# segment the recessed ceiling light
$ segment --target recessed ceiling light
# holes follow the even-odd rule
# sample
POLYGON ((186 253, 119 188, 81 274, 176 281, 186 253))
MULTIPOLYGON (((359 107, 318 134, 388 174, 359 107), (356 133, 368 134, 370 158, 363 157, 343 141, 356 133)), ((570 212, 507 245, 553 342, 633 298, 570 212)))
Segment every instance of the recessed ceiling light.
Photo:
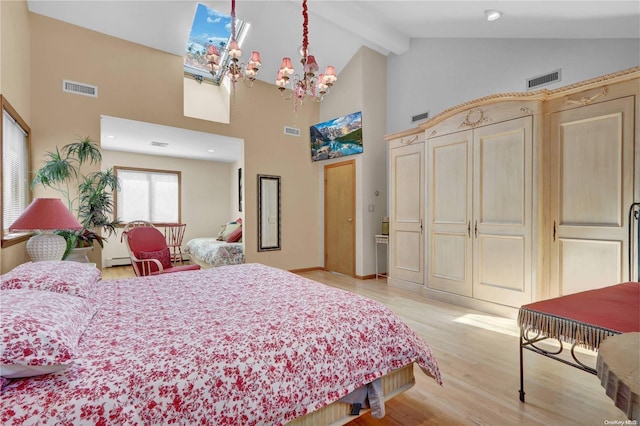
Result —
POLYGON ((113 135, 107 135, 106 138, 108 139, 113 139, 111 140, 116 139, 117 139, 117 137, 113 135))
POLYGON ((485 13, 487 21, 494 21, 498 19, 502 16, 502 12, 495 10, 485 10, 485 13))
POLYGON ((209 149, 208 152, 213 153, 215 153, 215 150, 213 149, 209 149))

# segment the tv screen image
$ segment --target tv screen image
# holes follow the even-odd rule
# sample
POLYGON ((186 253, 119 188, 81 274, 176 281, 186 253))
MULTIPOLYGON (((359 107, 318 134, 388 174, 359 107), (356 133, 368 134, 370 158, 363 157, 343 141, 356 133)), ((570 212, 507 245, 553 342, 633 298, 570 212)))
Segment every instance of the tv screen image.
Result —
POLYGON ((326 160, 351 155, 358 154, 363 152, 362 128, 362 116, 361 112, 357 112, 341 117, 340 117, 310 126, 311 159, 314 161, 326 160))

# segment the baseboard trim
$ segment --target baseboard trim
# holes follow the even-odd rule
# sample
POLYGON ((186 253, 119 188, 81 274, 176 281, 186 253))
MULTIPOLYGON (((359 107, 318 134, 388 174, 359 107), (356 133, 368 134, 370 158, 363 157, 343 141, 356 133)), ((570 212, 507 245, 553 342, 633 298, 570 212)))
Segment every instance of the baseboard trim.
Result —
POLYGON ((516 319, 518 314, 519 309, 512 307, 472 298, 429 288, 428 286, 401 280, 396 278, 388 277, 387 282, 391 286, 419 294, 427 298, 454 305, 465 307, 489 314, 512 319, 516 319))
POLYGON ((486 313, 512 319, 516 319, 518 314, 519 309, 512 307, 481 300, 437 290, 424 287, 421 292, 425 297, 451 304, 466 307, 486 313))
POLYGON ((294 273, 298 273, 309 272, 319 270, 326 270, 322 267, 318 267, 320 266, 316 267, 310 267, 308 268, 294 269, 288 271, 294 273))

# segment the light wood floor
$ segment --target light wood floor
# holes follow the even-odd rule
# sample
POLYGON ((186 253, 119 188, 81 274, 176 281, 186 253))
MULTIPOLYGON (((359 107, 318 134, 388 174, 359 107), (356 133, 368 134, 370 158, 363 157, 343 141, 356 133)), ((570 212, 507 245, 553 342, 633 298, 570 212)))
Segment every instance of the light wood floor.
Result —
MULTIPOLYGON (((596 376, 525 350, 525 381, 526 403, 521 403, 518 398, 519 382, 518 328, 515 321, 428 299, 416 294, 388 286, 384 280, 359 280, 323 271, 312 271, 299 274, 328 285, 354 292, 378 301, 390 307, 432 347, 441 370, 444 385, 440 386, 416 368, 416 386, 386 403, 386 415, 382 420, 366 415, 351 422, 350 426, 392 425, 397 426, 446 425, 587 425, 625 424, 626 417, 606 395, 596 376)), ((103 279, 122 278, 132 276, 131 267, 116 267, 103 269, 103 279)), ((581 359, 591 356, 589 352, 583 352, 581 359)))

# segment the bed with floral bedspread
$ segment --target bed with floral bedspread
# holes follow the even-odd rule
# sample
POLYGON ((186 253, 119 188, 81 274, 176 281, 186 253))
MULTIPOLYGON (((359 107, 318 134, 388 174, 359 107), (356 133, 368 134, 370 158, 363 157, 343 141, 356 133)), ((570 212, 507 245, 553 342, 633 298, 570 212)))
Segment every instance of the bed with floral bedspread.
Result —
POLYGON ((220 241, 215 238, 195 238, 188 241, 185 247, 185 252, 195 258, 195 261, 205 267, 214 267, 240 264, 244 263, 245 258, 243 248, 243 243, 229 243, 224 241, 220 241))
POLYGON ((0 322, 2 327, 0 423, 4 425, 30 424, 153 425, 165 424, 256 425, 280 425, 324 407, 388 373, 414 363, 441 384, 439 369, 430 347, 388 308, 378 302, 283 271, 256 263, 154 276, 105 281, 95 278, 95 268, 72 262, 41 265, 37 262, 2 275, 0 322), (50 367, 52 372, 25 378, 26 370, 50 367), (68 271, 83 267, 82 274, 68 271))

